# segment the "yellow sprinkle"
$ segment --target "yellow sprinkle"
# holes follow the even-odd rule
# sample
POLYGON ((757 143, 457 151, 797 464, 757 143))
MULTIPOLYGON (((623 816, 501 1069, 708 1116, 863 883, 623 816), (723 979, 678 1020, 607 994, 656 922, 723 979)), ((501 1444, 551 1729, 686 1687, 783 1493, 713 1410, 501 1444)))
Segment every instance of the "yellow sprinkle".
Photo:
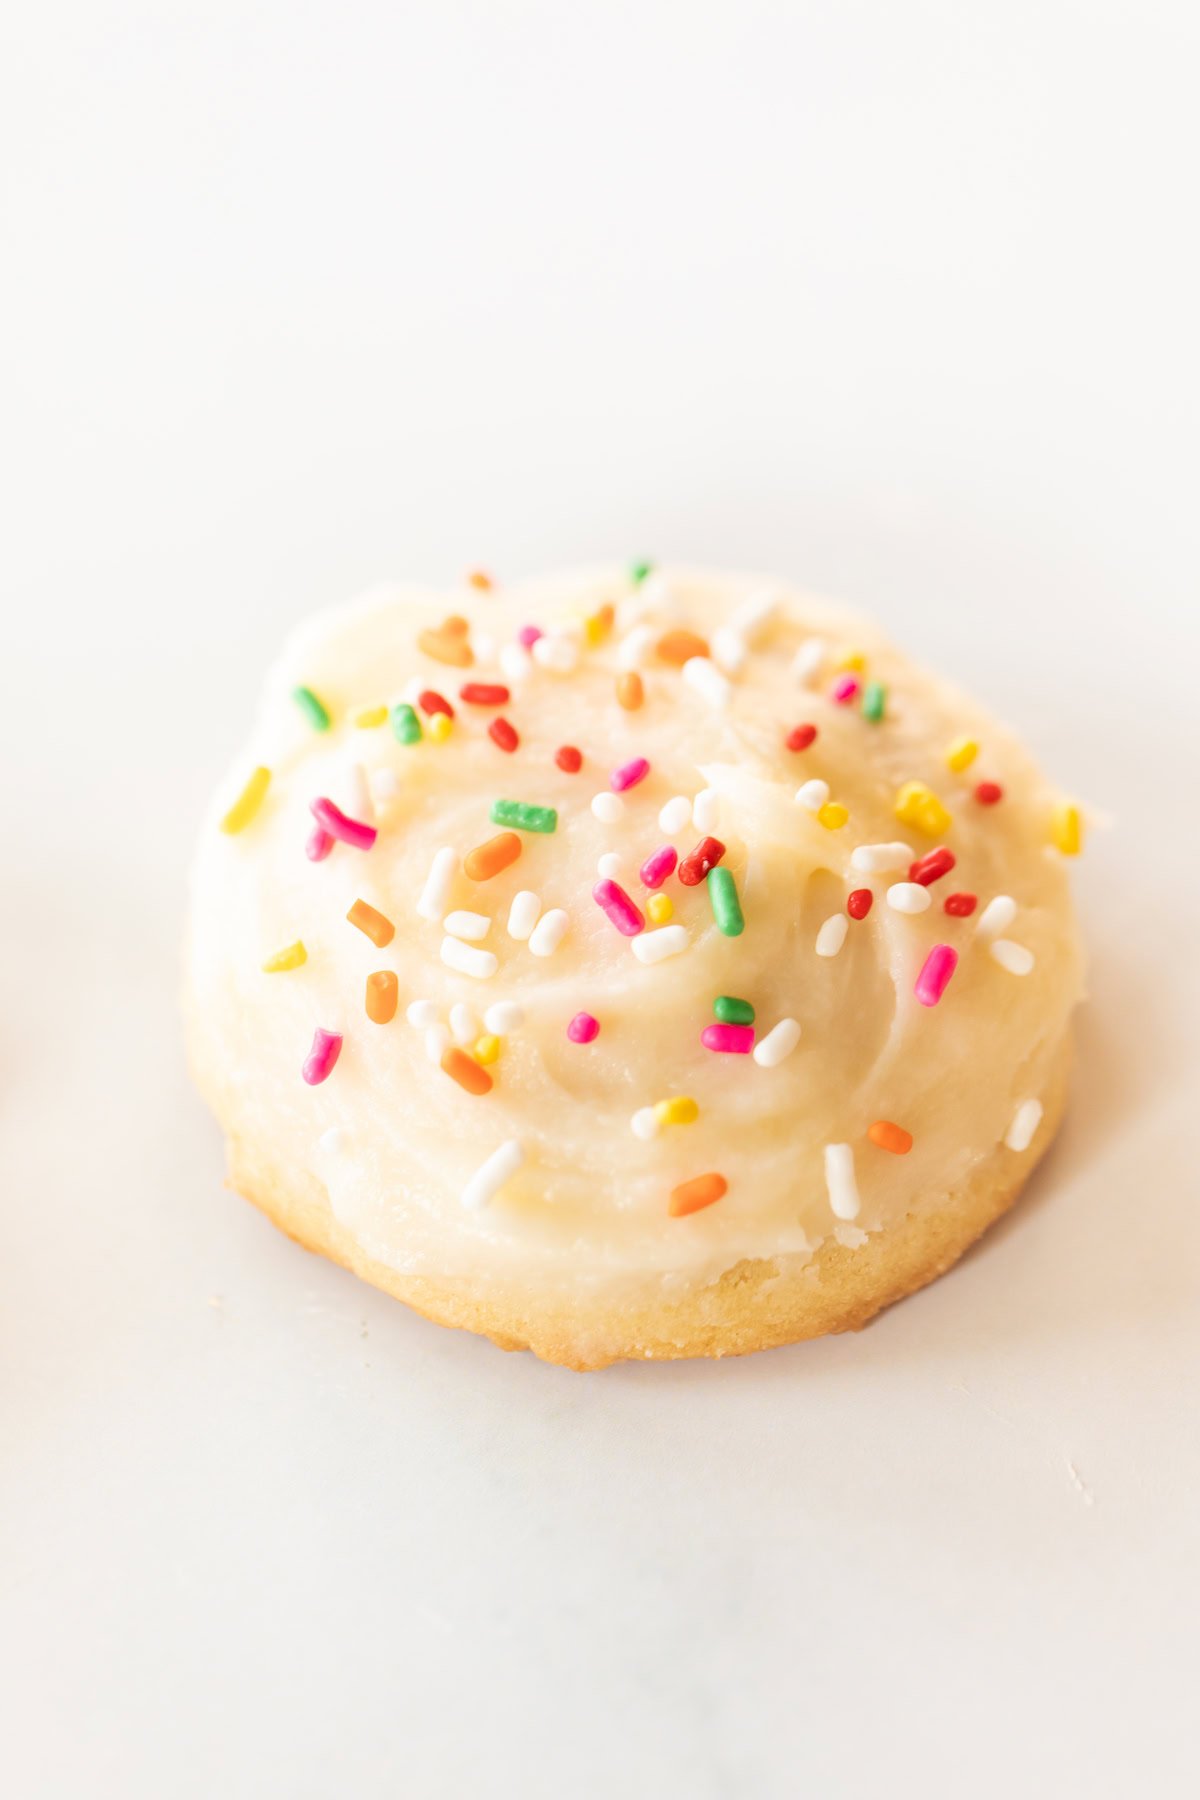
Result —
POLYGON ((450 716, 444 713, 438 712, 428 719, 425 728, 428 737, 435 742, 444 742, 451 734, 453 727, 453 722, 450 716))
POLYGON ((263 972, 271 973, 287 971, 303 965, 308 958, 304 942, 298 940, 269 957, 262 965, 263 972))
POLYGON ((245 828, 254 818, 260 807, 269 785, 271 777, 269 768, 260 766, 253 771, 238 798, 220 822, 220 829, 227 834, 236 834, 245 828))
POLYGON ((1078 806, 1069 802, 1060 802, 1055 807, 1052 815, 1051 830, 1052 840, 1055 846, 1063 855, 1072 856, 1080 854, 1083 840, 1083 831, 1081 814, 1078 806))
POLYGON ((864 653, 856 649, 847 649, 833 665, 835 672, 862 672, 866 666, 866 658, 864 653))
POLYGON ((832 830, 840 829, 847 823, 849 816, 848 809, 840 803, 832 801, 827 801, 822 805, 817 814, 818 822, 827 829, 832 830))
POLYGON ((673 903, 669 895, 660 892, 650 895, 646 903, 646 911, 653 923, 658 924, 666 923, 673 917, 674 911, 673 903))
POLYGON ((904 785, 897 794, 894 808, 895 814, 902 822, 915 828, 932 837, 942 836, 952 823, 951 816, 934 792, 922 783, 911 782, 904 785))
POLYGON ((654 1107, 655 1118, 660 1125, 687 1124, 695 1121, 699 1113, 698 1103, 690 1096, 677 1096, 656 1103, 654 1107))
POLYGON ((954 739, 947 749, 945 759, 948 767, 956 773, 964 771, 976 758, 979 747, 977 741, 965 736, 954 739))
POLYGON ((385 704, 361 709, 354 717, 354 726, 359 729, 370 729, 380 727, 386 723, 388 716, 388 709, 385 704))
POLYGON ((502 1041, 500 1037, 495 1035, 484 1035, 477 1039, 473 1047, 473 1055, 476 1061, 482 1065, 492 1064, 497 1061, 501 1053, 502 1041))

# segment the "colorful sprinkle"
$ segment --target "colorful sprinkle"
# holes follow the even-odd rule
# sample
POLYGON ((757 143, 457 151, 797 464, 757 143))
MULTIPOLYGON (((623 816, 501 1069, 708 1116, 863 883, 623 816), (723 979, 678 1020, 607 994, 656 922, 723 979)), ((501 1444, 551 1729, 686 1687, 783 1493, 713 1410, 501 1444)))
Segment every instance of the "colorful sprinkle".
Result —
POLYGON ((674 905, 669 895, 663 892, 651 893, 646 902, 646 913, 653 924, 660 925, 669 922, 674 915, 674 905))
POLYGON ((799 1043, 802 1034, 800 1024, 793 1018, 787 1017, 780 1020, 765 1037, 756 1044, 753 1053, 755 1062, 766 1069, 776 1067, 790 1055, 799 1043))
POLYGON ((653 1110, 657 1124, 661 1127, 690 1124, 698 1118, 700 1109, 695 1099, 690 1096, 674 1096, 656 1103, 653 1110))
POLYGON ((645 887, 652 890, 658 890, 674 871, 678 864, 678 854, 673 845, 666 844, 654 851, 642 864, 639 871, 639 878, 645 887))
POLYGON ((272 973, 288 971, 301 966, 307 961, 307 950, 301 939, 296 941, 270 956, 261 965, 263 972, 272 973))
POLYGON ((668 1205, 668 1212, 670 1217, 682 1217, 703 1209, 719 1201, 728 1192, 728 1183, 725 1177, 719 1173, 709 1173, 691 1179, 676 1186, 671 1192, 668 1205))
POLYGON ((926 887, 931 886, 955 867, 956 859, 953 853, 945 847, 940 847, 929 852, 921 858, 914 860, 908 871, 908 880, 926 887))
POLYGON ((1035 955, 1025 946, 1004 938, 995 938, 989 945, 989 951, 992 958, 999 966, 1015 976, 1027 976, 1035 966, 1035 955))
POLYGON ((979 804, 990 806, 998 803, 1003 797, 1003 789, 1001 785, 993 781, 985 781, 978 783, 974 791, 974 797, 979 804))
POLYGON ((699 885, 720 862, 725 853, 725 845, 715 837, 707 836, 678 864, 678 876, 682 885, 690 887, 699 885))
POLYGON ((793 752, 802 752, 811 746, 818 736, 818 730, 816 726, 810 723, 802 723, 790 729, 785 739, 786 748, 793 752))
POLYGON ((614 793, 621 794, 638 785, 650 773, 650 762, 644 757, 636 757, 612 771, 609 777, 610 788, 614 793))
POLYGON ((339 1056, 343 1041, 341 1034, 330 1032, 321 1027, 316 1027, 310 1051, 302 1066, 302 1078, 310 1086, 320 1085, 330 1076, 339 1056))
POLYGON ((583 1045, 593 1042, 600 1033, 600 1022, 591 1014, 582 1010, 572 1018, 567 1027, 567 1037, 572 1043, 583 1045))
POLYGON ((430 689, 424 689, 418 695, 417 704, 427 716, 442 715, 454 718, 454 707, 440 692, 430 689))
POLYGON ((234 835, 243 830, 255 817, 267 792, 272 774, 268 768, 260 766, 254 769, 238 797, 220 821, 220 828, 225 834, 234 835))
POLYGON ((632 583, 636 586, 644 582, 654 569, 654 563, 649 560, 641 560, 631 563, 629 571, 629 577, 632 583))
POLYGON ((309 860, 315 862, 323 861, 332 852, 335 842, 334 836, 318 825, 314 825, 306 840, 305 851, 309 860))
POLYGON ((831 689, 831 697, 837 704, 847 704, 854 700, 860 690, 860 683, 856 675, 848 672, 839 676, 834 682, 831 689))
POLYGON ((449 935, 442 938, 440 953, 442 962, 459 973, 478 979, 490 979, 498 969, 498 960, 494 953, 477 949, 457 938, 449 935))
POLYGON ((825 1177, 830 1207, 836 1218, 847 1221, 853 1220, 858 1214, 861 1205, 857 1187, 852 1146, 846 1143, 834 1143, 825 1145, 824 1154, 825 1177))
POLYGON ((437 713, 430 719, 426 728, 427 734, 431 741, 438 744, 445 742, 453 732, 453 720, 448 714, 437 713))
POLYGON ((618 932, 627 937, 634 937, 645 930, 645 917, 624 889, 616 882, 610 879, 603 879, 593 886, 592 897, 618 932))
POLYGON ((977 895, 968 891, 958 891, 947 896, 943 903, 943 909, 947 914, 957 917, 968 917, 974 913, 977 903, 977 895))
POLYGON ((522 853, 522 841, 515 832, 505 831, 488 840, 468 853, 463 862, 464 873, 473 881, 484 881, 492 878, 515 862, 522 853))
POLYGON ((748 1055, 754 1047, 755 1029, 752 1024, 718 1023, 704 1027, 701 1033, 701 1042, 706 1049, 717 1053, 748 1055))
POLYGON ((398 982, 394 971, 384 970, 372 973, 367 977, 365 992, 365 1009, 368 1017, 373 1023, 386 1024, 393 1020, 398 1004, 398 982))
POLYGON ((687 948, 689 940, 685 928, 681 925, 668 925, 650 932, 643 932, 631 940, 631 947, 636 958, 645 965, 652 965, 680 953, 687 948))
POLYGON ((510 906, 507 924, 507 930, 510 937, 517 941, 527 942, 541 913, 541 898, 534 892, 523 889, 515 895, 510 906))
POLYGON ((835 957, 843 946, 848 928, 848 922, 845 914, 839 912, 826 919, 819 929, 815 943, 815 951, 818 956, 825 958, 835 957))
POLYGON ((443 922, 444 928, 451 936, 470 942, 480 942, 487 936, 491 923, 490 916, 468 910, 456 910, 447 914, 443 922))
POLYGON ((348 921, 367 936, 379 948, 386 947, 395 936, 395 925, 381 912, 361 899, 356 899, 346 915, 348 921))
POLYGON ((411 746, 421 741, 423 733, 420 721, 413 706, 406 702, 399 702, 393 707, 391 715, 391 724, 393 735, 398 742, 406 746, 411 746))
POLYGON ((873 891, 868 888, 860 888, 852 891, 848 896, 846 904, 846 909, 850 918, 856 921, 860 921, 868 915, 873 904, 873 891))
POLYGON ((363 851, 369 850, 374 844, 378 834, 375 827, 349 817, 327 797, 317 797, 310 802, 310 809, 322 830, 350 847, 363 851))
POLYGON ((489 815, 492 823, 531 833, 548 834, 556 830, 558 819, 557 811, 552 808, 514 801, 499 799, 492 802, 489 815))
POLYGON ((499 748, 507 753, 515 752, 519 744, 519 735, 512 725, 505 717, 496 717, 489 723, 488 735, 499 748))
POLYGON ((569 916, 564 909, 550 909, 541 916, 529 939, 529 950, 535 956, 548 957, 556 951, 565 936, 569 923, 569 916))
POLYGON ((644 684, 641 676, 635 670, 629 669, 619 674, 616 681, 615 690, 618 703, 625 711, 636 711, 643 706, 645 695, 644 684))
POLYGON ((320 732, 329 731, 332 722, 329 711, 313 690, 306 686, 299 686, 292 690, 292 697, 314 730, 320 732))
POLYGON ((713 1005, 714 1016, 719 1023, 741 1025, 753 1025, 756 1017, 755 1007, 748 1001, 734 996, 722 995, 715 998, 713 1005))
POLYGON ((905 1155, 912 1149, 913 1139, 910 1133, 895 1123, 885 1120, 876 1120, 868 1129, 868 1137, 876 1146, 892 1154, 905 1155))
POLYGON ((419 650, 432 659, 447 666, 463 668, 470 667, 474 661, 473 653, 464 633, 450 629, 453 621, 449 621, 439 630, 426 629, 420 632, 417 641, 419 650))
POLYGON ((1023 1101, 1015 1113, 1004 1140, 1005 1146, 1016 1152, 1023 1152, 1030 1146, 1041 1122, 1044 1109, 1040 1100, 1034 1098, 1023 1101))
POLYGON ((961 773, 973 762, 978 754, 979 746, 977 742, 968 736, 961 736, 952 741, 945 754, 945 761, 951 771, 961 773))
POLYGON ((440 1060, 440 1066, 443 1072, 450 1076, 464 1091, 473 1096, 482 1096, 491 1091, 494 1084, 491 1075, 456 1045, 445 1050, 440 1060))
POLYGON ((745 922, 734 878, 730 870, 723 865, 710 869, 706 877, 709 900, 714 920, 720 932, 727 937, 737 937, 745 930, 745 922))
POLYGON ((894 805, 895 814, 904 823, 912 826, 931 837, 942 837, 952 824, 951 816, 937 796, 925 784, 910 781, 899 790, 894 805))
POLYGON ((862 715, 868 722, 877 723, 884 718, 886 702, 886 688, 884 684, 875 680, 866 682, 863 692, 862 715))
POLYGON ((505 685, 476 682, 470 682, 462 685, 460 689, 460 699, 467 704, 484 707, 489 707, 507 704, 511 697, 509 688, 505 685))
POLYGON ((929 952, 922 966, 914 987, 915 996, 923 1006, 932 1007, 940 1001, 954 973, 958 960, 958 954, 952 947, 944 944, 934 946, 929 952))
POLYGON ((354 715, 353 724, 356 729, 373 729, 383 726, 388 720, 388 708, 383 704, 362 709, 354 715))
POLYGON ((502 1040, 497 1034, 485 1034, 478 1037, 473 1046, 473 1054, 476 1061, 481 1065, 487 1066, 495 1063, 501 1054, 502 1040))
POLYGON ((708 658, 709 646, 706 640, 695 633, 685 629, 672 629, 663 634, 656 643, 655 650, 659 659, 673 666, 681 668, 692 658, 708 658))
POLYGON ((523 1148, 519 1140, 513 1139, 501 1144, 472 1175, 460 1194, 461 1203, 466 1210, 480 1210, 489 1204, 508 1180, 519 1171, 525 1160, 523 1148))
POLYGON ((1051 821, 1051 841, 1061 854, 1071 856, 1080 854, 1083 841, 1083 826, 1080 808, 1073 803, 1061 802, 1055 806, 1051 821))
POLYGON ((555 762, 559 769, 568 773, 575 773, 580 770, 583 760, 582 754, 575 746, 561 746, 555 753, 555 762))
POLYGON ((848 810, 843 804, 832 801, 828 801, 820 807, 817 814, 818 822, 825 828, 829 830, 841 829, 848 821, 849 815, 848 810))

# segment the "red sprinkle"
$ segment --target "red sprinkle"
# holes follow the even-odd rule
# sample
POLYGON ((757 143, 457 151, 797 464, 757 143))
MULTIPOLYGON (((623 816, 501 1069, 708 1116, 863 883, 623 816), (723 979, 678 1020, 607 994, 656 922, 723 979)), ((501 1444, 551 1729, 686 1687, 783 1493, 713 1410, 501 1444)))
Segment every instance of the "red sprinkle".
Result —
POLYGON ((488 733, 492 740, 505 752, 512 753, 517 749, 519 742, 518 733, 508 720, 502 717, 495 717, 489 725, 488 733))
POLYGON ((787 735, 785 741, 788 751, 798 752, 807 749, 816 739, 818 734, 817 727, 810 723, 803 723, 794 727, 787 735))
POLYGON ((418 697, 418 703, 421 709, 426 715, 443 714, 451 718, 455 716, 453 706, 445 697, 435 690, 428 689, 422 691, 418 697))
POLYGON ((510 698, 510 690, 506 685, 471 682, 463 685, 460 689, 460 697, 464 703, 481 706, 496 706, 506 704, 510 698))
POLYGON ((851 891, 847 899, 846 909, 849 916, 855 920, 862 920, 870 912, 873 902, 873 893, 871 889, 864 888, 851 891))
POLYGON ((943 904, 945 913, 957 917, 968 917, 975 911, 977 904, 977 897, 974 893, 964 891, 953 893, 946 898, 943 904))
POLYGON ((556 750, 555 761, 558 767, 565 772, 574 773, 580 770, 583 760, 582 753, 575 746, 565 745, 556 750))
POLYGON ((956 858, 950 850, 943 846, 934 849, 911 864, 908 873, 908 881, 927 887, 932 885, 955 867, 956 858))
POLYGON ((688 856, 679 863, 678 874, 680 882, 686 886, 698 886, 725 855, 725 845, 713 837, 705 837, 688 856))
POLYGON ((1000 801, 1003 796, 1003 789, 1000 784, 989 781, 985 781, 978 784, 975 789, 975 798, 980 804, 993 805, 1000 801))

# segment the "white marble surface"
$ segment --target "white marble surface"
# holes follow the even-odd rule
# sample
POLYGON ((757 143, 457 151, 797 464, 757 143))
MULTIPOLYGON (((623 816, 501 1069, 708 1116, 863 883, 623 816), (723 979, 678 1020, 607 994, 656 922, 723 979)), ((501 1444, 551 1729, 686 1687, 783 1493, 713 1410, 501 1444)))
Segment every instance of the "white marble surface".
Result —
POLYGON ((115 4, 51 4, 8 19, 0 77, 8 277, 0 300, 3 826, 0 896, 0 1528, 4 1788, 16 1797, 558 1797, 1193 1794, 1198 1376, 1196 594, 1196 21, 1185 8, 1038 4, 557 7, 115 4), (290 1245, 221 1186, 220 1144, 184 1075, 174 998, 185 864, 201 800, 238 743, 265 657, 292 620, 382 574, 450 575, 474 560, 507 572, 643 552, 780 568, 862 604, 1023 728, 1058 777, 1115 817, 1078 872, 1094 973, 1070 1121, 1028 1200, 952 1277, 859 1335, 725 1365, 629 1368, 583 1379, 429 1326, 290 1245))

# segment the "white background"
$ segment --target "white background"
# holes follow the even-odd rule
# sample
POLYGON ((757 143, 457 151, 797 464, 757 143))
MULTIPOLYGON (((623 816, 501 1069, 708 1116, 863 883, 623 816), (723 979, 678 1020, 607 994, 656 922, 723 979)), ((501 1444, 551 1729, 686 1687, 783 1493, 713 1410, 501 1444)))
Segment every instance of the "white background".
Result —
POLYGON ((1198 25, 1191 6, 1051 0, 770 4, 78 4, 39 0, 0 23, 0 134, 6 271, 0 293, 3 817, 0 835, 0 1474, 5 1791, 17 1797, 727 1797, 1194 1794, 1198 1446, 1196 805, 1198 25), (292 1246, 222 1186, 220 1141, 185 1078, 175 1003, 185 868, 203 797, 240 743, 263 665, 291 622, 381 576, 450 579, 475 562, 509 576, 582 560, 643 554, 777 570, 858 603, 1017 724, 1061 783, 1114 817, 1078 871, 1093 972, 1070 1121, 1025 1204, 951 1277, 858 1335, 732 1363, 568 1374, 431 1326, 292 1246))

